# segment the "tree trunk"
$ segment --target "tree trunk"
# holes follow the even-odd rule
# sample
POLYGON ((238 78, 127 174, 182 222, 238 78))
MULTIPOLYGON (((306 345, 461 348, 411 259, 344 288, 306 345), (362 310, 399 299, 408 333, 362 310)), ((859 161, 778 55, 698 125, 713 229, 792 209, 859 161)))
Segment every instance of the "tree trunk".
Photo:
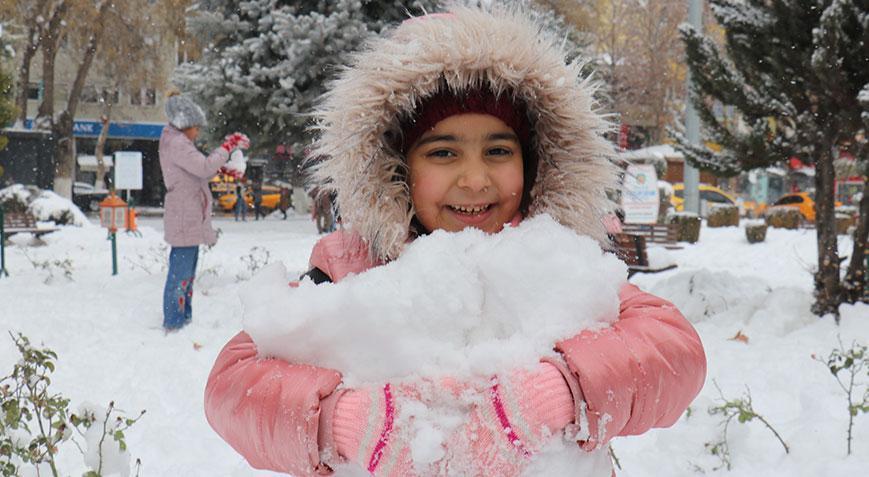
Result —
POLYGON ((850 262, 843 286, 844 299, 852 304, 858 301, 869 302, 869 291, 866 287, 866 249, 869 238, 869 176, 864 176, 863 192, 859 206, 859 210, 853 239, 854 239, 850 262))
POLYGON ((43 97, 37 112, 34 124, 34 129, 45 129, 52 130, 54 121, 54 79, 55 61, 57 48, 49 46, 43 48, 43 63, 42 67, 43 87, 43 97))
POLYGON ((18 76, 18 89, 15 102, 18 109, 18 116, 16 123, 23 127, 27 117, 27 105, 29 90, 30 69, 31 61, 37 50, 37 47, 31 48, 31 46, 37 46, 32 44, 25 48, 22 54, 22 63, 19 69, 18 76))
POLYGON ((831 313, 838 317, 838 306, 841 302, 838 252, 837 247, 837 234, 835 221, 834 202, 835 197, 834 190, 835 173, 831 147, 832 141, 818 148, 820 155, 816 163, 815 180, 815 204, 818 259, 818 268, 814 276, 815 288, 815 301, 812 307, 814 313, 821 316, 831 313))
POLYGON ((24 24, 27 26, 27 42, 23 50, 22 57, 22 62, 19 68, 18 77, 18 89, 15 102, 18 112, 18 117, 16 121, 22 128, 27 117, 27 104, 29 89, 29 84, 31 63, 42 42, 43 37, 42 26, 36 22, 46 11, 47 0, 39 0, 35 5, 32 11, 32 16, 28 17, 24 24))
POLYGON ((55 59, 62 39, 65 34, 66 27, 63 23, 69 6, 65 1, 61 1, 55 9, 47 27, 41 31, 41 44, 43 56, 43 98, 38 110, 34 123, 34 129, 41 129, 54 130, 54 109, 55 59))
POLYGON ((101 118, 102 128, 98 137, 95 148, 95 156, 97 163, 97 168, 96 179, 94 185, 95 189, 101 190, 106 188, 104 178, 106 172, 106 168, 104 158, 104 150, 108 135, 112 106, 111 102, 106 99, 104 113, 101 118))
POLYGON ((93 30, 69 93, 66 108, 59 116, 56 127, 52 129, 57 133, 57 146, 55 156, 55 182, 54 189, 57 194, 68 199, 72 199, 72 178, 74 178, 76 153, 75 140, 73 133, 74 120, 81 93, 94 58, 104 30, 104 19, 112 2, 103 2, 100 8, 98 17, 94 22, 93 30))
POLYGON ((55 156, 54 186, 54 192, 63 197, 68 199, 72 199, 72 187, 75 175, 75 161, 76 153, 75 140, 73 133, 74 119, 67 111, 63 111, 59 116, 53 128, 54 135, 57 139, 55 142, 55 156))

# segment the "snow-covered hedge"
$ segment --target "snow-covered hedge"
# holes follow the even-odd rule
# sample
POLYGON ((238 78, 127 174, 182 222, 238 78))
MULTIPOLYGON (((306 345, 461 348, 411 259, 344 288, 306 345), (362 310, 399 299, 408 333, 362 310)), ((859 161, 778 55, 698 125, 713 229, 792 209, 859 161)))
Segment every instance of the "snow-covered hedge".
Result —
POLYGON ((802 221, 802 216, 798 210, 794 208, 787 208, 783 207, 770 209, 767 214, 767 224, 775 228, 798 229, 802 221))
POLYGON ((707 225, 711 227, 739 226, 739 210, 737 206, 730 204, 715 204, 710 207, 707 219, 707 225))
POLYGON ((87 218, 75 204, 51 191, 44 190, 32 185, 15 184, 0 190, 0 203, 6 212, 28 212, 34 216, 36 220, 45 222, 50 221, 58 225, 68 225, 85 226, 90 224, 87 218))

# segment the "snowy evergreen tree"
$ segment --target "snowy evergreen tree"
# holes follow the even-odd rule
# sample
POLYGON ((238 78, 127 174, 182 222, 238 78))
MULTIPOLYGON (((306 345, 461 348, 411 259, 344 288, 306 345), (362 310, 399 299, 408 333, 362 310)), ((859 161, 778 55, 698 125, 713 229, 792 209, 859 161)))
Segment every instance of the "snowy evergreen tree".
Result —
POLYGON ((693 82, 693 102, 705 127, 705 139, 719 144, 724 148, 717 152, 693 145, 677 134, 678 147, 696 167, 724 176, 782 162, 794 156, 815 166, 816 217, 819 265, 815 275, 815 313, 835 313, 841 301, 862 299, 865 282, 864 254, 867 228, 867 199, 864 193, 850 270, 844 286, 840 283, 834 210, 834 160, 840 150, 850 149, 861 163, 866 163, 864 107, 857 98, 869 81, 869 0, 710 0, 713 14, 725 31, 725 52, 718 48, 713 41, 686 24, 681 28, 693 82), (712 111, 715 103, 734 106, 748 127, 740 131, 712 111))
POLYGON ((231 131, 240 130, 250 135, 255 151, 272 151, 277 144, 291 144, 296 161, 300 159, 309 140, 306 130, 310 120, 307 116, 324 90, 327 81, 365 39, 387 26, 435 8, 435 0, 385 1, 327 0, 201 0, 195 6, 188 24, 192 34, 206 45, 199 62, 181 65, 176 71, 175 80, 185 92, 191 92, 207 110, 209 121, 209 137, 216 142, 231 131))

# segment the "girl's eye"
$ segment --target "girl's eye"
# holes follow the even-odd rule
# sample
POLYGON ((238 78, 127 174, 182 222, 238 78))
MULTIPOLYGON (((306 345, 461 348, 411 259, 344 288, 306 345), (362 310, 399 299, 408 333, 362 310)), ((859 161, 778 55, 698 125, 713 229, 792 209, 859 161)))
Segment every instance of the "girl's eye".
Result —
POLYGON ((446 150, 440 149, 442 150, 435 150, 428 153, 427 154, 428 157, 439 158, 444 158, 455 157, 455 155, 452 151, 446 150))
POLYGON ((508 156, 512 155, 512 150, 508 148, 502 147, 496 147, 488 150, 486 154, 493 156, 508 156))

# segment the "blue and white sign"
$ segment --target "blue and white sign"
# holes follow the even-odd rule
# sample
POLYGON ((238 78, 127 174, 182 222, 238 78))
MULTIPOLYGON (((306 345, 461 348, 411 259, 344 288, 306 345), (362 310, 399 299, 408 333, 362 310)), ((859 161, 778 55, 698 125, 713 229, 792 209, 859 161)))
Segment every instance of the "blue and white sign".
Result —
MULTIPOLYGON (((109 127, 109 133, 108 137, 114 139, 151 139, 155 140, 159 139, 164 125, 151 123, 122 123, 110 122, 109 127)), ((73 133, 74 137, 98 137, 102 129, 102 123, 99 121, 81 120, 75 120, 73 127, 73 133)), ((27 119, 24 125, 26 129, 33 129, 33 119, 27 119)))

